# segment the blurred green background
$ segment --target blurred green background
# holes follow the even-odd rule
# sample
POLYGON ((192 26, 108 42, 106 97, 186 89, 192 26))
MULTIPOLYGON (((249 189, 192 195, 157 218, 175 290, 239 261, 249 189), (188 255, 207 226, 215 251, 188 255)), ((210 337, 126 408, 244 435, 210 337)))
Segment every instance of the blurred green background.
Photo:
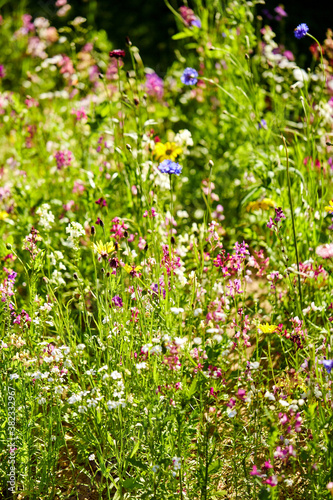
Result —
MULTIPOLYGON (((43 16, 48 18, 55 26, 59 27, 70 18, 81 16, 87 18, 89 24, 97 29, 102 29, 106 31, 115 48, 123 48, 125 44, 125 37, 129 36, 134 45, 138 46, 145 65, 154 68, 162 77, 172 61, 175 45, 171 37, 177 32, 177 28, 174 16, 162 0, 68 0, 72 7, 67 17, 59 19, 56 14, 55 0, 0 0, 1 12, 14 13, 18 11, 18 6, 34 16, 43 16)), ((265 5, 259 4, 257 8, 257 14, 262 16, 264 24, 269 24, 278 35, 278 41, 282 43, 296 54, 301 53, 306 54, 310 41, 306 38, 302 40, 296 41, 293 35, 293 29, 302 22, 308 23, 311 33, 321 41, 325 39, 326 28, 333 27, 332 9, 327 9, 327 3, 322 0, 290 0, 284 4, 274 0, 267 0, 265 5), (273 9, 281 4, 289 16, 280 22, 275 20, 276 14, 273 9)), ((170 0, 170 4, 177 10, 183 3, 196 10, 195 3, 179 0, 170 0)), ((308 59, 303 54, 303 59, 297 62, 302 65, 310 64, 312 54, 308 53, 308 59)), ((226 0, 206 0, 206 2, 218 1, 223 6, 230 2, 226 0)), ((204 4, 205 0, 198 2, 204 4)))

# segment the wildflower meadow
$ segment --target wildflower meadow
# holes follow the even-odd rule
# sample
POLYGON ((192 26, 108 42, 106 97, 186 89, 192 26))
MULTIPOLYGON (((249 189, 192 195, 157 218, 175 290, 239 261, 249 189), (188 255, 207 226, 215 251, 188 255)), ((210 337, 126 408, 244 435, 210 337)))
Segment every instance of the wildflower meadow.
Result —
MULTIPOLYGON (((0 498, 20 500, 57 499, 216 500, 220 499, 317 500, 333 498, 333 294, 333 33, 329 28, 318 41, 301 17, 291 36, 292 47, 282 44, 263 15, 264 0, 193 0, 190 5, 164 0, 176 22, 174 61, 163 75, 148 66, 129 37, 119 46, 113 46, 104 31, 91 27, 85 17, 73 17, 67 0, 57 0, 54 5, 59 21, 56 28, 47 17, 34 17, 19 3, 13 15, 0 15, 0 402, 0 498), (309 66, 298 65, 303 50, 309 66)), ((273 14, 281 24, 289 12, 279 4, 273 14)))

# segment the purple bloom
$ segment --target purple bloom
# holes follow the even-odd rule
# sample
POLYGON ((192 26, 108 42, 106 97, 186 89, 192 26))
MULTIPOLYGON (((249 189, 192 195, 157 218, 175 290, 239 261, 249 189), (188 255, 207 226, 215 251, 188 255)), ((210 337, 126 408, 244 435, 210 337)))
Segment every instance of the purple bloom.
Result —
POLYGON ((191 22, 191 26, 195 26, 199 28, 201 28, 202 27, 200 19, 197 18, 195 19, 191 22))
POLYGON ((294 31, 294 34, 297 39, 300 39, 304 37, 308 33, 309 29, 307 25, 308 24, 302 23, 296 27, 294 31))
POLYGON ((71 163, 73 156, 71 152, 66 150, 63 151, 59 150, 61 151, 57 151, 54 155, 57 165, 57 169, 60 170, 64 167, 72 165, 71 164, 71 163))
POLYGON ((172 160, 167 159, 160 163, 159 167, 160 172, 170 174, 174 174, 179 175, 182 171, 182 167, 177 163, 172 161, 172 160))
POLYGON ((283 218, 286 218, 283 212, 281 207, 277 208, 275 208, 276 215, 275 219, 274 219, 276 223, 281 222, 279 221, 283 218))
POLYGON ((0 77, 1 79, 5 77, 6 76, 6 72, 4 67, 1 63, 0 68, 0 77))
POLYGON ((198 79, 198 73, 195 69, 187 67, 184 71, 182 77, 181 75, 181 80, 183 84, 188 85, 193 85, 197 83, 198 79))
POLYGON ((267 123, 265 119, 262 119, 258 124, 258 129, 264 128, 262 129, 267 129, 267 123))
POLYGON ((321 362, 326 370, 328 374, 330 374, 333 367, 333 359, 329 360, 324 360, 321 362))
POLYGON ((159 99, 163 98, 164 91, 163 87, 164 83, 162 78, 161 78, 155 73, 151 73, 153 74, 147 74, 146 77, 146 83, 145 87, 148 94, 159 99))
POLYGON ((123 302, 120 296, 117 295, 112 298, 112 301, 116 307, 121 308, 123 307, 123 302))
POLYGON ((274 10, 281 18, 283 17, 287 17, 287 13, 285 11, 281 6, 277 6, 277 8, 276 6, 274 10))

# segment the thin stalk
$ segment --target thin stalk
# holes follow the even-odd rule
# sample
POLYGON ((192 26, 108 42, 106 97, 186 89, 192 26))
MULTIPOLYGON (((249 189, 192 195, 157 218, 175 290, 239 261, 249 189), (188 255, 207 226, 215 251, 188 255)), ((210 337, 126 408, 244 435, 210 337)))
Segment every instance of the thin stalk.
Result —
POLYGON ((286 141, 283 135, 281 135, 284 145, 286 153, 286 169, 287 173, 288 191, 289 200, 291 213, 293 233, 295 251, 298 274, 297 276, 299 293, 300 305, 301 311, 303 308, 302 294, 301 287, 299 263, 299 260, 297 244, 294 215, 293 208, 291 192, 291 188, 289 168, 289 159, 288 150, 287 146, 286 141))

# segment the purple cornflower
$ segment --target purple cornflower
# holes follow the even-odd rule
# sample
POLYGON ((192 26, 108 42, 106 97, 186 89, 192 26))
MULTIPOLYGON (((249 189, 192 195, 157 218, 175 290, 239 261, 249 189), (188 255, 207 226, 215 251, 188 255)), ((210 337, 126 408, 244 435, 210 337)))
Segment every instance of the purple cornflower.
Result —
POLYGON ((145 85, 147 93, 151 96, 156 97, 159 99, 163 98, 164 91, 163 87, 164 83, 162 78, 161 78, 155 73, 151 73, 153 74, 146 74, 146 83, 145 85))
POLYGON ((197 83, 198 79, 198 73, 195 69, 188 67, 184 70, 182 77, 181 75, 181 82, 186 85, 193 85, 197 83))
POLYGON ((324 360, 321 362, 326 370, 328 374, 330 374, 332 369, 333 369, 333 359, 329 360, 324 360))
POLYGON ((294 34, 297 39, 300 39, 304 37, 308 33, 309 29, 307 25, 308 24, 302 23, 296 27, 294 31, 294 34))
POLYGON ((181 166, 177 163, 172 161, 172 160, 167 159, 160 163, 159 167, 160 172, 170 174, 174 174, 179 175, 182 171, 182 166, 181 166))
POLYGON ((123 307, 123 302, 120 296, 117 295, 112 298, 112 301, 116 307, 121 308, 123 307))

